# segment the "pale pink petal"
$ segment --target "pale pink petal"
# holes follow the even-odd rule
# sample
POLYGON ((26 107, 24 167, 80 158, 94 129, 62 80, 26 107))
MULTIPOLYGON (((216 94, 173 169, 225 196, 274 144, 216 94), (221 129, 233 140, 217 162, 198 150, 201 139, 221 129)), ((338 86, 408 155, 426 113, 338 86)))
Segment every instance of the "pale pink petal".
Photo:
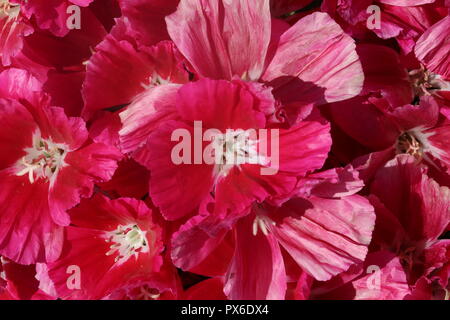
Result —
POLYGON ((29 72, 25 70, 15 68, 7 69, 0 73, 0 96, 3 98, 22 99, 33 100, 35 97, 34 92, 38 92, 42 90, 42 84, 29 72))
POLYGON ((120 119, 122 123, 122 127, 119 132, 122 152, 126 153, 134 151, 145 144, 150 133, 158 127, 164 120, 177 119, 179 117, 176 111, 176 103, 178 100, 178 91, 181 85, 171 84, 167 84, 148 89, 136 97, 132 103, 124 111, 120 113, 120 119))
MULTIPOLYGON (((278 45, 278 49, 263 76, 263 80, 272 82, 275 87, 281 87, 285 86, 298 92, 297 86, 308 84, 314 91, 318 102, 333 102, 348 99, 360 93, 364 79, 363 71, 356 51, 353 39, 344 33, 340 26, 324 13, 314 13, 303 18, 282 35, 278 45), (301 80, 296 83, 295 79, 301 80)), ((294 95, 289 100, 293 101, 303 99, 294 95)))
POLYGON ((312 195, 325 198, 339 198, 355 194, 361 190, 364 186, 364 182, 360 180, 358 172, 349 164, 346 168, 336 168, 308 175, 299 181, 297 187, 297 195, 300 197, 308 197, 312 195))
POLYGON ((12 59, 14 57, 22 50, 23 46, 23 38, 31 34, 34 30, 29 24, 19 17, 19 7, 14 7, 6 14, 0 12, 0 46, 2 49, 1 61, 3 66, 7 66, 11 65, 12 59))
POLYGON ((269 0, 254 1, 234 0, 205 1, 188 0, 181 1, 176 12, 166 18, 168 31, 172 39, 183 54, 191 63, 200 76, 216 79, 225 79, 230 80, 235 76, 245 79, 258 80, 263 71, 266 54, 270 39, 270 15, 269 0))
POLYGON ((415 49, 415 53, 418 59, 431 71, 447 79, 450 79, 450 36, 448 31, 450 28, 450 16, 448 16, 435 24, 424 33, 417 42, 415 49))
POLYGON ((347 270, 353 265, 364 261, 371 238, 374 226, 375 216, 373 208, 366 199, 358 195, 354 195, 340 199, 324 199, 312 197, 308 200, 295 198, 287 202, 280 208, 274 211, 270 216, 276 224, 271 229, 279 242, 302 268, 305 271, 319 281, 329 280, 331 277, 347 270))

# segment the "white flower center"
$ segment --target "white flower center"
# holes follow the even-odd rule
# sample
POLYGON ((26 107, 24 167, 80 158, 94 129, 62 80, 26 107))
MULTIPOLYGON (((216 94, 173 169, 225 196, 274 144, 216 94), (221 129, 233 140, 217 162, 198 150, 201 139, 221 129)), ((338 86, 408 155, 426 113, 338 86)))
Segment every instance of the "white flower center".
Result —
POLYGON ((9 19, 13 19, 17 18, 18 15, 20 10, 20 6, 15 4, 11 4, 8 0, 0 0, 0 18, 3 18, 8 15, 9 19))
POLYGON ((215 171, 218 176, 226 176, 229 170, 234 166, 239 166, 242 164, 252 164, 267 165, 269 161, 262 155, 258 153, 258 141, 256 138, 256 134, 254 130, 241 130, 243 129, 233 130, 229 129, 225 134, 215 135, 212 144, 214 149, 216 164, 215 171))
POLYGON ((19 176, 28 175, 30 183, 34 183, 36 180, 43 179, 48 181, 52 184, 54 181, 59 170, 66 165, 64 161, 67 154, 67 147, 65 144, 55 143, 50 140, 52 139, 45 139, 41 138, 41 134, 38 130, 33 136, 32 147, 23 149, 27 154, 19 160, 16 165, 17 170, 16 175, 19 176))
POLYGON ((118 253, 115 258, 115 262, 121 264, 127 261, 133 255, 137 258, 140 253, 148 252, 149 250, 148 242, 146 236, 147 231, 143 231, 136 225, 131 224, 127 225, 119 225, 116 230, 107 232, 107 237, 106 242, 111 242, 110 250, 106 254, 107 256, 118 253))

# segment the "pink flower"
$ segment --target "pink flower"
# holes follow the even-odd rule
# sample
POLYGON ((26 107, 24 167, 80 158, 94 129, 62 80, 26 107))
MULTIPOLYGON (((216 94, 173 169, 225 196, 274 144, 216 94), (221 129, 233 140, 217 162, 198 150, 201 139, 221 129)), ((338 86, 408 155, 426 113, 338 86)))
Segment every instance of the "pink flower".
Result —
MULTIPOLYGON (((154 279, 157 272, 161 269, 162 260, 160 254, 163 249, 161 238, 161 228, 153 222, 151 211, 144 202, 128 198, 122 198, 111 200, 98 194, 91 199, 82 201, 80 205, 70 211, 72 219, 72 225, 66 228, 62 257, 56 262, 47 264, 49 278, 53 283, 59 297, 75 299, 101 299, 111 294, 123 287, 131 288, 139 283, 158 283, 158 278, 154 279), (70 281, 67 271, 70 266, 76 266, 80 276, 78 286, 75 278, 73 289, 66 284, 70 281)), ((161 291, 165 289, 157 286, 161 291)))
MULTIPOLYGON (((428 177, 425 170, 414 164, 414 159, 409 156, 398 156, 397 158, 387 163, 385 167, 378 172, 371 187, 371 201, 377 211, 377 225, 374 233, 373 250, 380 250, 387 249, 394 253, 401 268, 397 274, 405 274, 400 282, 404 289, 402 295, 408 294, 413 298, 417 293, 418 279, 425 277, 431 287, 433 280, 442 290, 446 288, 449 279, 448 273, 444 272, 439 275, 435 273, 444 263, 448 262, 445 251, 446 241, 438 240, 450 222, 450 190, 446 187, 441 187, 433 180, 428 177), (445 253, 436 255, 430 253, 435 252, 443 248, 445 253), (432 256, 434 261, 429 261, 432 256)), ((384 285, 393 289, 392 281, 385 280, 378 298, 390 298, 383 295, 385 290, 384 285)), ((401 298, 400 292, 396 290, 396 299, 401 298)), ((356 291, 368 289, 364 287, 356 291)))
MULTIPOLYGON (((85 104, 82 114, 84 118, 89 119, 93 117, 96 111, 114 107, 122 107, 133 101, 139 111, 143 100, 148 104, 148 96, 153 90, 148 88, 158 87, 165 88, 165 84, 186 83, 189 78, 188 72, 184 69, 183 60, 178 51, 170 41, 164 41, 150 47, 136 47, 135 41, 129 41, 122 32, 129 29, 125 22, 119 21, 112 31, 96 48, 96 52, 89 60, 82 92, 85 104)), ((149 106, 147 113, 152 110, 149 106)))
MULTIPOLYGON (((353 97, 360 92, 363 80, 362 70, 352 40, 326 14, 318 13, 305 17, 289 30, 286 24, 274 22, 272 26, 268 0, 255 5, 247 1, 240 1, 237 9, 224 5, 224 11, 219 14, 215 5, 206 1, 196 4, 191 0, 180 3, 176 12, 167 17, 168 34, 173 41, 175 47, 170 49, 170 43, 161 42, 157 44, 154 36, 159 27, 145 29, 140 26, 148 11, 136 9, 144 5, 156 7, 154 21, 159 22, 168 12, 159 8, 156 1, 136 1, 126 6, 127 10, 107 38, 96 48, 97 52, 88 63, 87 75, 83 93, 86 104, 83 115, 86 119, 93 117, 93 111, 132 104, 128 107, 129 118, 123 120, 127 126, 145 112, 144 117, 150 121, 152 117, 169 116, 163 107, 163 114, 143 105, 153 105, 156 99, 170 100, 174 85, 188 82, 187 69, 199 77, 231 80, 235 78, 265 82, 274 88, 274 94, 284 105, 280 113, 288 113, 280 118, 293 122, 308 115, 312 106, 353 97), (216 28, 220 23, 222 14, 227 16, 223 31, 216 28), (202 9, 216 13, 208 16, 202 16, 202 9), (205 29, 200 34, 198 26, 196 18, 205 29), (222 37, 228 32, 234 33, 234 37, 222 37), (253 31, 256 25, 261 26, 255 35, 253 31), (129 32, 136 26, 138 32, 129 32), (215 41, 210 41, 209 32, 215 41), (256 17, 251 21, 250 16, 256 17), (250 48, 248 45, 251 36, 250 48)), ((165 40, 163 31, 157 41, 165 40)))
POLYGON ((4 151, 1 162, 0 179, 3 187, 0 196, 1 217, 0 250, 1 254, 19 263, 26 264, 56 260, 61 252, 63 226, 69 225, 70 217, 65 211, 79 203, 80 197, 88 197, 92 194, 93 184, 110 178, 116 168, 116 162, 121 156, 117 149, 104 145, 89 142, 84 122, 79 118, 67 118, 61 108, 50 107, 47 96, 38 92, 41 88, 41 84, 24 70, 10 69, 0 74, 1 89, 2 137, 1 144, 4 151))
MULTIPOLYGON (((151 171, 150 192, 153 202, 162 209, 162 214, 169 220, 177 219, 189 214, 198 207, 201 207, 212 200, 215 204, 214 213, 219 220, 227 216, 239 214, 255 200, 262 201, 268 197, 290 192, 295 185, 296 178, 321 167, 329 149, 328 127, 321 119, 301 122, 289 129, 279 129, 279 148, 279 169, 274 156, 270 165, 269 143, 265 154, 258 154, 257 145, 246 151, 249 156, 261 156, 261 160, 249 165, 249 158, 239 166, 231 162, 219 165, 209 164, 175 164, 172 158, 172 151, 177 143, 170 140, 174 130, 183 129, 194 134, 194 121, 202 121, 204 129, 218 129, 222 134, 231 129, 236 135, 243 134, 251 129, 255 130, 268 128, 266 116, 272 114, 274 109, 274 101, 267 90, 258 85, 250 85, 238 81, 232 82, 203 79, 183 86, 175 94, 172 105, 165 107, 173 112, 175 120, 159 121, 159 126, 149 132, 148 141, 144 137, 128 134, 129 127, 125 127, 120 131, 123 146, 140 143, 144 140, 144 145, 134 157, 151 171), (263 168, 278 170, 275 175, 260 175, 263 168), (213 191, 214 197, 209 196, 213 191)), ((224 146, 228 148, 240 147, 224 140, 224 146)), ((268 135, 265 139, 270 140, 272 136, 268 135)))
MULTIPOLYGON (((67 115, 72 116, 80 116, 83 103, 81 92, 81 86, 84 80, 85 62, 92 54, 92 49, 104 38, 111 27, 114 16, 121 14, 116 9, 115 0, 94 1, 89 8, 83 7, 80 14, 81 21, 80 29, 68 30, 65 24, 70 15, 65 10, 73 3, 65 0, 55 1, 61 4, 56 7, 49 7, 49 1, 2 1, 0 20, 0 43, 2 47, 2 65, 26 70, 43 83, 43 91, 49 94, 52 105, 56 105, 64 108, 67 115), (51 29, 58 28, 63 28, 63 35, 58 36, 46 30, 50 23, 62 24, 58 26, 52 25, 51 29), (42 19, 48 22, 41 25, 42 19), (37 18, 35 14, 42 18, 37 18)), ((92 1, 72 1, 77 4, 87 3, 92 1)))
POLYGON ((0 0, 0 243, 0 299, 196 300, 201 299, 259 300, 322 299, 447 299, 450 291, 450 62, 450 0, 9 0, 0 0))
POLYGON ((419 162, 423 161, 440 172, 448 171, 450 151, 446 143, 449 122, 446 116, 446 95, 449 85, 440 75, 432 73, 424 68, 409 70, 400 65, 400 56, 394 51, 384 46, 369 44, 359 45, 357 50, 360 55, 366 77, 362 93, 357 97, 345 101, 333 103, 323 107, 322 110, 330 121, 345 134, 354 145, 359 144, 363 149, 355 156, 351 155, 358 150, 334 132, 334 153, 338 153, 341 159, 350 156, 348 161, 355 161, 354 165, 361 168, 364 172, 364 179, 369 178, 377 166, 383 166, 386 161, 392 159, 395 154, 407 153, 413 155, 419 162))
MULTIPOLYGON (((356 173, 349 168, 341 171, 339 175, 332 171, 312 175, 302 179, 295 190, 297 194, 279 206, 268 203, 254 204, 248 214, 237 222, 231 231, 234 238, 234 252, 227 271, 224 289, 229 299, 285 299, 288 283, 298 279, 298 272, 295 268, 305 271, 307 275, 322 281, 326 280, 364 261, 371 238, 375 217, 373 208, 365 198, 354 194, 364 186, 356 177, 347 176, 356 173)), ((211 275, 212 269, 216 270, 216 257, 220 257, 224 265, 228 259, 229 232, 225 230, 213 236, 208 235, 208 216, 198 216, 191 219, 172 237, 172 257, 175 265, 185 270, 211 275), (209 269, 203 267, 199 269, 198 264, 209 266, 209 269)))
POLYGON ((363 79, 361 67, 354 49, 354 43, 328 15, 321 13, 314 13, 302 19, 289 29, 279 30, 271 35, 272 26, 270 16, 269 1, 260 1, 256 3, 247 1, 238 1, 231 4, 224 0, 218 3, 203 1, 199 2, 190 0, 181 2, 176 12, 166 18, 169 34, 180 51, 192 65, 194 70, 199 76, 217 79, 231 79, 235 77, 255 81, 260 80, 271 84, 283 99, 287 102, 297 101, 315 103, 337 101, 349 98, 359 93, 363 79), (289 96, 282 93, 290 89, 299 95, 289 96), (302 96, 309 90, 306 98, 302 96), (219 21, 224 21, 223 26, 219 21))
POLYGON ((322 291, 321 298, 358 299, 431 299, 435 297, 444 298, 443 293, 447 286, 449 278, 448 267, 448 240, 438 240, 445 230, 450 220, 450 193, 447 187, 440 186, 432 179, 427 176, 425 168, 415 164, 414 158, 407 155, 399 155, 378 171, 370 188, 371 194, 369 198, 375 208, 377 217, 370 252, 361 268, 356 272, 340 275, 339 278, 344 279, 344 284, 336 282, 323 285, 318 284, 316 292, 322 291))

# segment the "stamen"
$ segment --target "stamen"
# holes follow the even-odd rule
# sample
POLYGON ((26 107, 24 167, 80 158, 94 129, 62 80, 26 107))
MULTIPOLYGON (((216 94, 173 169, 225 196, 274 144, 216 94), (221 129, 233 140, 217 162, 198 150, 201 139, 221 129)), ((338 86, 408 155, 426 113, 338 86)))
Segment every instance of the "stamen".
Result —
POLYGON ((136 225, 129 224, 131 225, 119 225, 115 231, 107 232, 105 242, 112 243, 109 251, 105 253, 108 256, 118 253, 113 262, 121 264, 127 261, 133 255, 137 258, 140 253, 148 252, 149 250, 148 242, 146 236, 147 231, 143 231, 136 225))
MULTIPOLYGON (((0 257, 0 270, 2 270, 1 266, 3 265, 3 266, 7 264, 9 262, 7 261, 1 256, 0 257)), ((4 272, 4 268, 3 271, 0 272, 0 280, 2 279, 6 281, 7 280, 5 270, 4 272)))
POLYGON ((256 135, 253 130, 245 130, 239 129, 237 130, 229 130, 224 134, 215 136, 212 142, 215 153, 215 159, 216 165, 215 170, 217 177, 226 176, 230 169, 235 166, 240 167, 241 164, 251 164, 268 165, 268 160, 264 156, 258 153, 258 140, 256 140, 256 135))
POLYGON ((267 216, 265 215, 257 215, 253 223, 252 229, 252 233, 255 237, 257 235, 259 228, 265 236, 268 236, 271 224, 273 227, 277 224, 267 216))
POLYGON ((28 175, 28 178, 31 184, 40 179, 52 182, 53 183, 59 170, 66 165, 64 161, 67 154, 67 147, 65 144, 55 143, 50 139, 43 139, 39 130, 33 135, 32 147, 23 149, 27 154, 19 160, 16 165, 17 170, 16 175, 19 176, 28 175))
POLYGON ((409 132, 403 132, 399 137, 397 141, 396 149, 398 154, 408 154, 414 156, 415 159, 419 161, 423 158, 424 154, 423 147, 422 143, 417 139, 413 133, 409 132))
POLYGON ((438 91, 443 90, 447 91, 450 90, 450 83, 442 79, 440 75, 430 72, 422 64, 420 69, 416 69, 409 72, 410 81, 413 87, 414 92, 416 99, 426 95, 431 95, 438 91))

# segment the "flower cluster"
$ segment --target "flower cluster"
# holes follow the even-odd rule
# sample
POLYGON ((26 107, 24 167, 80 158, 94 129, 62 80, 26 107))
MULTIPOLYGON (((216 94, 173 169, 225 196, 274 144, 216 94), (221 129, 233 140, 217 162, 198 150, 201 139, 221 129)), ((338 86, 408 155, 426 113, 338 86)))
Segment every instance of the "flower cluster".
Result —
POLYGON ((450 1, 439 0, 0 0, 0 299, 450 299, 450 1))

